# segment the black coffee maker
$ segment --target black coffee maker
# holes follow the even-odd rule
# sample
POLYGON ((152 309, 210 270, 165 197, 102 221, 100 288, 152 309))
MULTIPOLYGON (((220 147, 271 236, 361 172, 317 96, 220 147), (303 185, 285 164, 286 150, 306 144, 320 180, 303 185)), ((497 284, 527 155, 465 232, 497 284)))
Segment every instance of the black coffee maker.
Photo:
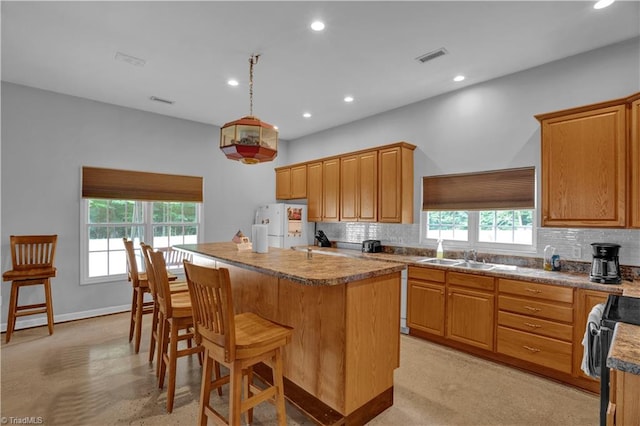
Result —
POLYGON ((592 282, 606 284, 620 284, 622 280, 620 270, 618 253, 621 246, 617 244, 609 243, 592 243, 593 258, 590 276, 590 281, 592 282))

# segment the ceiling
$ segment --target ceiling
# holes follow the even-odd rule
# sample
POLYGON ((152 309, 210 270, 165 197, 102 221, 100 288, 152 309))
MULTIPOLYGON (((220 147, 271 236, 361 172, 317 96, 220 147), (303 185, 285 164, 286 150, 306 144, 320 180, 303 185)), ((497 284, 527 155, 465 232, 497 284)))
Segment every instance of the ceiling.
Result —
POLYGON ((279 127, 281 139, 290 140, 454 90, 640 35, 640 2, 619 0, 604 10, 593 10, 594 1, 507 1, 313 2, 309 1, 157 2, 20 2, 2 1, 2 80, 10 82, 218 126, 249 114, 249 58, 252 53, 262 54, 254 69, 254 115, 279 127), (449 53, 425 64, 415 58, 444 46, 449 53), (118 52, 145 60, 144 67, 115 59, 118 52), (312 32, 308 25, 317 18, 326 23, 324 32, 312 32), (175 101, 173 106, 149 100, 152 96, 175 101), (229 78, 237 78, 241 84, 235 88, 226 84, 229 78), (458 84, 451 79, 459 73, 467 78, 458 84), (342 101, 346 94, 356 98, 351 104, 342 101), (312 118, 302 118, 303 111, 312 113, 312 118))

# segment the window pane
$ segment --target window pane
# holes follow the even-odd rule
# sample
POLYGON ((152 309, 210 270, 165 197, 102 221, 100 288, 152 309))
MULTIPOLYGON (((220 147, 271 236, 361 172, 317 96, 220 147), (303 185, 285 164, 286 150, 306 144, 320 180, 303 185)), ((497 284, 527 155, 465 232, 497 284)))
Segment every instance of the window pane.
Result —
POLYGON ((197 221, 197 212, 196 203, 183 203, 183 221, 185 222, 192 223, 196 223, 197 221))
POLYGON ((464 211, 436 211, 427 213, 427 224, 426 237, 434 239, 443 239, 463 241, 467 241, 468 237, 468 213, 464 211))
POLYGON ((480 211, 479 236, 479 241, 484 242, 491 242, 513 244, 522 244, 529 245, 533 244, 533 210, 498 210, 496 211, 480 211))
POLYGON ((104 276, 108 275, 108 252, 104 251, 99 252, 89 252, 89 277, 95 277, 104 276))

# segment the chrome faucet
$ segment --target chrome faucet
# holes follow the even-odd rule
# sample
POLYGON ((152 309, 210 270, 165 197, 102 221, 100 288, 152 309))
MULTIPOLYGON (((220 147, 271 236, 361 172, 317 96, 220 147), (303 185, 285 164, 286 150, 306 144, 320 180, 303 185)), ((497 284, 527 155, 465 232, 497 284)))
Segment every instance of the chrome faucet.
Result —
POLYGON ((470 260, 474 260, 472 261, 477 262, 477 250, 473 249, 469 249, 471 250, 466 250, 463 252, 464 260, 468 262, 470 260))

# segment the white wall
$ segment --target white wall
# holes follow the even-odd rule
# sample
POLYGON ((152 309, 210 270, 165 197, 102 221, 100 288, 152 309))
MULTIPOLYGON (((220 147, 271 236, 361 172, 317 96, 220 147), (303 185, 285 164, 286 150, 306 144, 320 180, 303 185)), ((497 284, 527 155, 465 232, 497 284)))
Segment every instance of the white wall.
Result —
MULTIPOLYGON (((80 170, 83 165, 155 172, 204 176, 204 241, 228 241, 239 228, 249 234, 256 206, 274 201, 275 185, 274 162, 250 166, 226 159, 218 147, 220 131, 217 127, 2 82, 2 187, 1 220, 2 272, 11 269, 9 235, 14 234, 59 234, 56 261, 58 275, 52 282, 54 311, 57 321, 75 318, 85 311, 89 314, 109 311, 112 307, 127 307, 131 299, 131 286, 127 281, 92 285, 80 285, 79 247, 80 209, 80 170)), ((7 282, 2 287, 2 328, 5 329, 10 286, 7 282)), ((40 299, 41 290, 23 289, 20 301, 40 299)), ((28 321, 37 317, 24 317, 28 321)))
MULTIPOLYGON (((404 140, 417 146, 414 155, 414 222, 420 222, 422 176, 529 166, 540 168, 540 126, 534 115, 628 96, 640 90, 640 39, 636 38, 483 83, 469 86, 456 91, 289 142, 288 156, 293 163, 404 140)), ((584 244, 582 260, 590 260, 591 252, 587 242, 592 242, 593 231, 559 233, 551 232, 539 232, 538 248, 550 242, 559 246, 563 238, 572 241, 559 253, 566 258, 571 258, 569 244, 584 244), (576 241, 583 234, 585 239, 576 241)), ((640 233, 636 231, 603 231, 596 234, 602 239, 623 244, 621 258, 633 265, 640 265, 640 233)), ((416 225, 386 227, 377 225, 373 229, 378 235, 393 236, 391 242, 412 245, 418 244, 419 240, 416 225)), ((333 230, 337 236, 347 235, 344 224, 321 224, 324 228, 333 230)), ((365 230, 366 238, 376 238, 369 230, 365 230)), ((472 83, 474 76, 467 76, 472 83)))

